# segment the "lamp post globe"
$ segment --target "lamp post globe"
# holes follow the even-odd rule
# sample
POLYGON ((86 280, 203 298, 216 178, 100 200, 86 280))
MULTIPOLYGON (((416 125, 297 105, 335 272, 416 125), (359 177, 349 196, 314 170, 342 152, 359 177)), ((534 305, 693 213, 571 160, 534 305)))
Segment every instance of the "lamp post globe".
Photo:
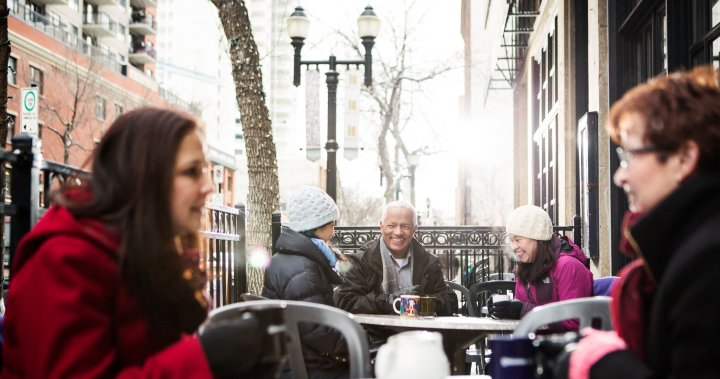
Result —
POLYGON ((337 65, 353 66, 364 66, 365 71, 364 84, 368 87, 372 85, 372 58, 371 51, 374 44, 374 38, 378 35, 380 27, 380 20, 374 12, 372 7, 367 6, 358 19, 358 31, 365 49, 365 55, 363 60, 339 60, 332 54, 327 61, 302 61, 301 51, 309 31, 310 22, 302 7, 298 6, 288 18, 287 23, 287 29, 294 51, 294 68, 293 83, 296 87, 300 85, 301 68, 303 65, 312 66, 327 65, 329 69, 326 73, 326 82, 328 89, 328 137, 325 146, 327 153, 326 193, 335 201, 337 180, 336 175, 336 153, 339 147, 336 138, 336 107, 338 78, 339 74, 336 70, 337 65))

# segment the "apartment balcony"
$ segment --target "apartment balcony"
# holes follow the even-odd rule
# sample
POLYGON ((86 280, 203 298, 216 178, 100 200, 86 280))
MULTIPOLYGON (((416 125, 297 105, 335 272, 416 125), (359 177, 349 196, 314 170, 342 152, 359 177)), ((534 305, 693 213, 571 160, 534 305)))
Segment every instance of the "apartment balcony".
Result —
POLYGON ((37 0, 34 2, 43 5, 68 5, 68 0, 37 0))
POLYGON ((157 28, 156 23, 154 19, 151 15, 148 15, 144 17, 131 17, 129 25, 129 33, 137 35, 155 35, 157 28))
POLYGON ((110 18, 106 13, 102 12, 96 13, 85 13, 83 19, 83 33, 97 37, 110 37, 116 34, 117 23, 110 18))
POLYGON ((138 8, 142 9, 143 8, 157 7, 157 2, 154 0, 131 0, 130 3, 132 7, 138 8))
POLYGON ((118 1, 114 0, 86 0, 83 2, 88 3, 89 3, 100 6, 109 5, 116 5, 118 1))
POLYGON ((152 47, 140 46, 136 46, 132 48, 131 47, 128 57, 129 62, 132 64, 141 64, 154 63, 156 60, 156 51, 152 47))

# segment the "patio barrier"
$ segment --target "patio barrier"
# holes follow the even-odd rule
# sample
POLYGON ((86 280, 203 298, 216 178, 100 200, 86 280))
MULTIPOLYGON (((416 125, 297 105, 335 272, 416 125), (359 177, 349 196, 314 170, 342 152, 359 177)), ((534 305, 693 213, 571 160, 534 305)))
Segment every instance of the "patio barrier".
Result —
MULTIPOLYGON (((504 227, 496 226, 418 226, 414 236, 428 251, 438 257, 441 263, 446 280, 455 281, 468 288, 475 283, 490 280, 504 280, 507 273, 511 273, 514 268, 514 262, 509 256, 509 240, 504 227)), ((355 227, 337 226, 331 244, 347 254, 352 254, 361 250, 366 243, 381 236, 379 226, 359 226, 355 227)), ((580 238, 580 218, 575 215, 572 226, 558 226, 553 229, 563 235, 573 234, 572 238, 579 246, 580 238)), ((280 213, 276 211, 273 215, 273 250, 282 227, 280 213)))

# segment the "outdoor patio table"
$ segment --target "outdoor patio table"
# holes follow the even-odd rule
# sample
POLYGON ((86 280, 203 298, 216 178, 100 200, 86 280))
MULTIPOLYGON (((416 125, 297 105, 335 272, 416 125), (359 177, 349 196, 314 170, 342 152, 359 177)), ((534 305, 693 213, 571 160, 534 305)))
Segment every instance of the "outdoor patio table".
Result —
POLYGON ((485 317, 436 317, 430 318, 404 317, 393 315, 354 314, 354 321, 364 325, 372 325, 396 332, 400 332, 412 330, 422 330, 435 331, 441 333, 443 337, 443 346, 446 354, 451 364, 451 371, 453 375, 463 374, 465 362, 465 351, 470 344, 490 334, 497 334, 514 330, 518 323, 518 320, 497 320, 485 317))

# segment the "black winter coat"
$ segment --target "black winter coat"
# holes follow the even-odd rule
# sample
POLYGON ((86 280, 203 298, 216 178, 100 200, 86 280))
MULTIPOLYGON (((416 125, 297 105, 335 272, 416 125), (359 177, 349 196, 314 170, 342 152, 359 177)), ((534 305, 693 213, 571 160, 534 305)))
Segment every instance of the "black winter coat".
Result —
MULTIPOLYGON (((641 359, 630 350, 623 350, 611 353, 600 359, 591 369, 591 378, 633 379, 644 378, 720 378, 720 298, 717 294, 720 265, 720 174, 695 176, 673 192, 631 228, 629 238, 636 242, 638 256, 645 259, 645 269, 655 280, 655 292, 643 300, 648 310, 643 316, 645 331, 644 350, 645 360, 641 359)), ((637 309, 620 309, 620 323, 624 315, 643 314, 637 309)))
MULTIPOLYGON (((351 313, 368 314, 394 314, 393 308, 382 288, 383 268, 379 238, 367 243, 364 251, 349 255, 350 267, 345 275, 336 295, 336 301, 339 307, 351 313)), ((427 252, 417 240, 413 237, 412 242, 413 256, 413 266, 412 281, 413 285, 419 285, 419 294, 436 297, 436 311, 439 316, 447 316, 458 311, 457 297, 445 282, 439 260, 433 255, 427 252)))
MULTIPOLYGON (((282 231, 275 247, 276 253, 273 257, 270 265, 265 274, 262 295, 271 299, 276 299, 304 301, 327 305, 335 306, 333 299, 333 286, 341 282, 339 275, 331 268, 329 263, 321 251, 304 235, 287 228, 282 231)), ((333 368, 342 365, 336 358, 347 353, 347 347, 340 333, 334 329, 326 326, 301 324, 299 329, 303 346, 303 352, 307 370, 333 368)))

